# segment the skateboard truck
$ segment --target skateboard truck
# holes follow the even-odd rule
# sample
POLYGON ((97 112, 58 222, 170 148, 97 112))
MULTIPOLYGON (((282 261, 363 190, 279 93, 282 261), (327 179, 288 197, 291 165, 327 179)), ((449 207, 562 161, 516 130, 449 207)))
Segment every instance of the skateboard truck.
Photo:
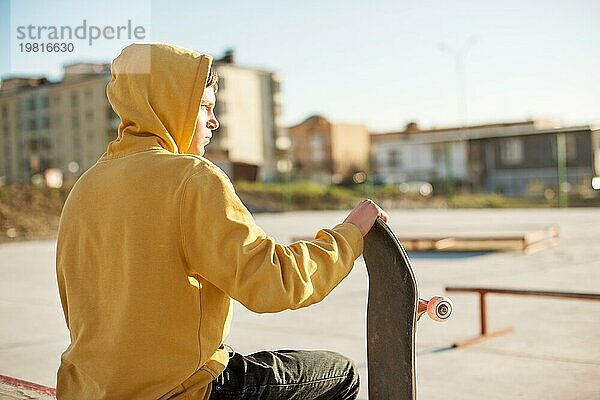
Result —
POLYGON ((433 296, 430 300, 426 300, 419 298, 418 302, 417 321, 425 313, 433 320, 439 322, 446 322, 452 314, 453 310, 453 305, 450 299, 446 297, 438 296, 433 296))

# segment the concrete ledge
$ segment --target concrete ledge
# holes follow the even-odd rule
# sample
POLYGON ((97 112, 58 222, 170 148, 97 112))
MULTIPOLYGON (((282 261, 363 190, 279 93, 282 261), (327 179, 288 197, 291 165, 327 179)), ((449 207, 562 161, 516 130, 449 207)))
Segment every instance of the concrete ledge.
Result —
POLYGON ((55 399, 56 390, 48 387, 11 377, 0 375, 0 399, 13 400, 50 400, 55 399))

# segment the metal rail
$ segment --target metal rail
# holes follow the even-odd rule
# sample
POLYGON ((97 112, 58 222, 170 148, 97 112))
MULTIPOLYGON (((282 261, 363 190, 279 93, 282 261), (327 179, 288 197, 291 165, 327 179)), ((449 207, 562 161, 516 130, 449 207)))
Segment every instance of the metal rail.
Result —
POLYGON ((492 288, 471 287, 446 287, 445 290, 449 292, 479 293, 480 313, 480 336, 465 341, 454 343, 453 347, 460 347, 475 343, 484 339, 500 335, 512 331, 512 327, 506 328, 493 332, 488 332, 487 325, 487 318, 486 297, 487 293, 508 295, 531 296, 535 296, 584 300, 600 301, 600 293, 590 293, 572 292, 552 291, 530 290, 492 288))

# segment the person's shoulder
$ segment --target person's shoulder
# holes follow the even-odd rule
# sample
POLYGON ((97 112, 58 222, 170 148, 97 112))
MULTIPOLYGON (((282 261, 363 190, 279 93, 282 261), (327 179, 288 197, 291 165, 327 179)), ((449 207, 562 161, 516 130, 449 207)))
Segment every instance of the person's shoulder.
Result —
POLYGON ((186 178, 193 180, 200 179, 204 179, 208 176, 230 183, 230 180, 226 173, 217 165, 211 161, 201 156, 190 154, 183 154, 176 157, 185 165, 181 166, 186 169, 186 178))

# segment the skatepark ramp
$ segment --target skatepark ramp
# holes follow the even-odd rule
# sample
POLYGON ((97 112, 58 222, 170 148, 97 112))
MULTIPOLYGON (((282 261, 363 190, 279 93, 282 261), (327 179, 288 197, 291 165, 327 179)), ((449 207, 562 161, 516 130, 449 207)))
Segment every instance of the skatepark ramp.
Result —
POLYGON ((501 232, 481 232, 475 231, 471 232, 465 231, 458 233, 439 234, 435 235, 427 234, 416 236, 403 236, 399 238, 407 251, 439 251, 452 252, 487 251, 520 251, 530 254, 555 245, 559 243, 559 229, 555 226, 531 229, 518 229, 501 232))
MULTIPOLYGON (((530 254, 557 245, 559 241, 559 230, 557 226, 537 227, 507 227, 493 230, 461 226, 460 229, 413 226, 411 227, 393 227, 394 232, 398 232, 398 238, 407 252, 472 252, 505 251, 518 251, 530 254)), ((314 238, 307 236, 292 237, 292 242, 302 240, 310 240, 314 238)))

